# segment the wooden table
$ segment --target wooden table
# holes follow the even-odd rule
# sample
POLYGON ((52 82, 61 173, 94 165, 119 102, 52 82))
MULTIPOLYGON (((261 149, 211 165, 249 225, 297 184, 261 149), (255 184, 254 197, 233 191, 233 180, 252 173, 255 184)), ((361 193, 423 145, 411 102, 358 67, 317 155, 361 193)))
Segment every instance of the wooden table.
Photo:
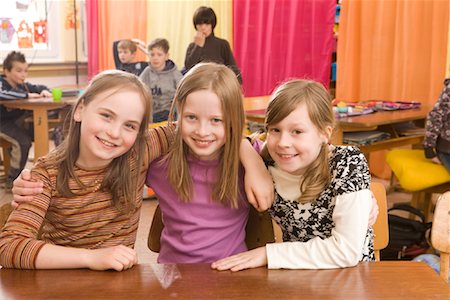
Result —
POLYGON ((39 157, 46 155, 49 151, 48 124, 48 111, 54 109, 61 108, 67 105, 72 105, 76 102, 76 97, 63 97, 60 102, 55 102, 50 98, 27 99, 21 100, 0 100, 0 104, 8 108, 31 110, 33 113, 34 135, 34 157, 35 161, 39 157))
MULTIPOLYGON (((343 138, 344 132, 358 131, 375 130, 384 131, 391 134, 392 138, 376 142, 370 145, 360 147, 361 151, 365 153, 373 151, 388 149, 401 146, 421 143, 423 139, 423 135, 406 136, 404 137, 400 136, 394 127, 396 124, 413 121, 419 126, 423 127, 428 113, 433 107, 429 105, 422 105, 417 109, 404 110, 386 111, 379 111, 375 113, 365 115, 350 117, 336 119, 337 126, 334 131, 332 139, 332 143, 338 145, 343 144, 343 138)), ((256 110, 246 110, 246 117, 248 121, 264 123, 266 109, 258 109, 256 110)))
POLYGON ((252 269, 234 273, 228 271, 222 272, 211 270, 208 264, 180 265, 166 265, 150 264, 138 265, 124 272, 107 271, 103 272, 84 270, 45 270, 35 271, 0 269, 0 299, 73 299, 167 299, 171 298, 186 299, 325 299, 449 299, 450 288, 429 266, 419 262, 385 262, 362 263, 354 268, 327 270, 268 270, 264 268, 252 269))

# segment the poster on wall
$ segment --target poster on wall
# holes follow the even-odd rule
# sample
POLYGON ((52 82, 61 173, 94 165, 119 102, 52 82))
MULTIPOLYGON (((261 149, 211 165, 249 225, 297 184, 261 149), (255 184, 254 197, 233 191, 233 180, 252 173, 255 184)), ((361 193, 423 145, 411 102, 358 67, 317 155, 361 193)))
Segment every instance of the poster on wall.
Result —
POLYGON ((21 48, 32 48, 33 46, 33 42, 32 38, 33 36, 32 31, 30 27, 27 22, 28 21, 22 20, 19 24, 17 31, 18 47, 21 48))
POLYGON ((39 20, 41 21, 34 22, 34 42, 37 43, 46 43, 47 41, 47 21, 45 20, 39 20))
POLYGON ((0 43, 6 44, 10 44, 12 40, 15 30, 11 22, 10 23, 10 18, 1 18, 0 21, 0 43))
POLYGON ((78 29, 80 28, 80 22, 79 7, 78 3, 76 3, 75 8, 75 13, 74 10, 74 6, 73 1, 69 0, 66 0, 66 7, 65 12, 66 10, 65 25, 65 29, 74 29, 76 25, 77 30, 78 29))
POLYGON ((0 51, 9 51, 19 49, 42 50, 49 50, 50 46, 48 42, 47 18, 48 12, 56 2, 49 0, 45 1, 41 0, 1 0, 0 19, 0 51))

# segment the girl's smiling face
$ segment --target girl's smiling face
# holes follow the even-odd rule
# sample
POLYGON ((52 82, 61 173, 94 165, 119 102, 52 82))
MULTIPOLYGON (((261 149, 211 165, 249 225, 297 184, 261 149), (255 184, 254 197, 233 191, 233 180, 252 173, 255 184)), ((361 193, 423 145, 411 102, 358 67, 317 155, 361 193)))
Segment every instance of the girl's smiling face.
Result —
POLYGON ((270 155, 281 170, 295 175, 299 175, 303 174, 309 165, 315 161, 319 154, 323 144, 328 142, 328 137, 331 132, 331 127, 327 128, 328 133, 321 133, 312 122, 309 116, 307 107, 305 103, 300 103, 289 115, 278 123, 268 126, 267 141, 267 148, 270 155))
POLYGON ((199 90, 189 94, 182 109, 181 120, 181 134, 184 142, 189 147, 192 154, 203 160, 210 160, 218 158, 226 140, 221 101, 215 93, 209 90, 199 90))
POLYGON ((109 90, 99 94, 87 105, 80 103, 75 112, 74 117, 74 121, 81 122, 80 131, 80 135, 79 156, 77 160, 77 164, 82 167, 92 168, 105 167, 114 159, 128 152, 135 143, 143 117, 145 108, 144 103, 138 92, 124 89, 113 93, 109 90))

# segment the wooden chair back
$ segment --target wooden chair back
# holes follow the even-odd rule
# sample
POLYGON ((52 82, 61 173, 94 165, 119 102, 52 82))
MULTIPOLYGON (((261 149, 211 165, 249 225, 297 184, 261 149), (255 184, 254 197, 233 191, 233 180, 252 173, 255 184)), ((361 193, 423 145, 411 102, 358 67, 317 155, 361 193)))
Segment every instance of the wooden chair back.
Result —
POLYGON ((0 230, 2 229, 9 217, 9 216, 13 210, 13 209, 10 203, 9 202, 4 204, 0 207, 0 230))
POLYGON ((448 191, 440 196, 436 204, 431 234, 431 240, 432 244, 435 249, 440 251, 440 275, 443 280, 448 283, 449 273, 449 266, 450 244, 450 191, 448 191))
POLYGON ((375 237, 374 238, 374 242, 375 260, 380 262, 380 250, 384 249, 388 245, 389 241, 389 232, 387 210, 387 205, 386 192, 385 188, 381 183, 377 182, 371 182, 371 189, 376 199, 379 209, 379 213, 376 221, 373 227, 375 237))
POLYGON ((0 146, 2 149, 2 158, 4 169, 5 176, 7 176, 9 172, 10 166, 10 162, 11 156, 10 158, 9 148, 11 147, 11 143, 4 139, 0 137, 0 146))

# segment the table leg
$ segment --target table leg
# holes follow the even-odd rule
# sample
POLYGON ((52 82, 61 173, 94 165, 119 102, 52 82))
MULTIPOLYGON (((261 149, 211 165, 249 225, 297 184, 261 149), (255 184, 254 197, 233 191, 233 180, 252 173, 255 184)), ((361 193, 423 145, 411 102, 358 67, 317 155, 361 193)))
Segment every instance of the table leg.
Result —
POLYGON ((48 127, 48 122, 47 109, 38 107, 33 110, 34 137, 34 158, 35 162, 39 157, 46 155, 49 151, 48 127))

